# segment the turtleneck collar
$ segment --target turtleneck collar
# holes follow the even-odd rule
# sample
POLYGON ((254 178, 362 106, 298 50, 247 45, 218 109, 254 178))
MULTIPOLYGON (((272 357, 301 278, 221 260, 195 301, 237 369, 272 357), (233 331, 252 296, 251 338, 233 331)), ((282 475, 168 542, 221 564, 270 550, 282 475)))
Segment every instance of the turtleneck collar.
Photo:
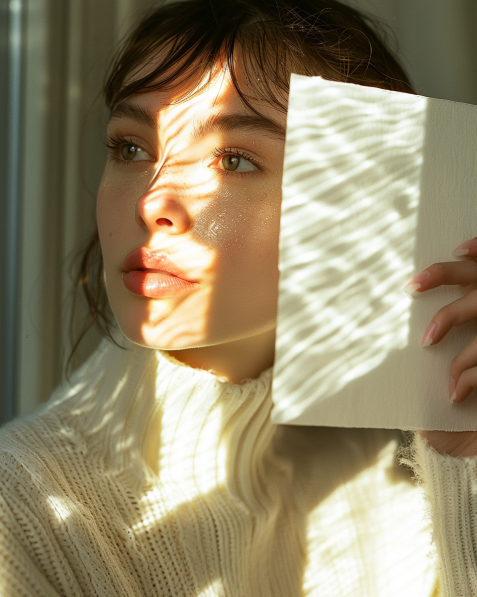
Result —
POLYGON ((105 470, 120 472, 131 468, 140 483, 174 486, 189 498, 219 485, 239 484, 235 491, 247 493, 248 482, 228 473, 242 469, 242 461, 250 476, 254 460, 258 463, 269 448, 273 427, 270 421, 272 368, 266 370, 256 379, 234 384, 219 380, 212 373, 185 365, 164 352, 140 347, 126 340, 122 341, 125 351, 104 339, 85 364, 73 374, 70 386, 65 382, 54 394, 48 404, 61 411, 63 419, 80 432, 86 443, 88 454, 96 456, 105 470))

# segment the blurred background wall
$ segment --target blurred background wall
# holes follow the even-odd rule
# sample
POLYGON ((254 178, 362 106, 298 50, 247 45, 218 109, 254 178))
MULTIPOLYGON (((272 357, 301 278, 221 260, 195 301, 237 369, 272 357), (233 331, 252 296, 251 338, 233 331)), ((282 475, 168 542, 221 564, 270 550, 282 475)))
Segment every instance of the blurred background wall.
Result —
MULTIPOLYGON (((30 413, 47 398, 60 380, 70 346, 67 323, 72 283, 71 272, 77 261, 77 256, 93 230, 95 194, 106 156, 104 137, 106 114, 99 94, 110 58, 119 41, 154 0, 0 0, 0 135, 2 151, 0 162, 0 340, 0 388, 1 404, 0 423, 30 413)), ((376 16, 394 31, 398 55, 409 74, 417 92, 423 95, 477 104, 477 0, 345 0, 350 4, 376 16)), ((95 348, 100 337, 92 331, 83 342, 77 365, 95 348)))

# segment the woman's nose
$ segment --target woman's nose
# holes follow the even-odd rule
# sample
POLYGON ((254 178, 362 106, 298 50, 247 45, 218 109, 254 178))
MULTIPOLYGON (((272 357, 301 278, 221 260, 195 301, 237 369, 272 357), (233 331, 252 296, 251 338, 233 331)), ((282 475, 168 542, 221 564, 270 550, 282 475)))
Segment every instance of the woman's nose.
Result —
POLYGON ((151 190, 142 195, 136 203, 136 212, 135 217, 136 221, 140 227, 152 233, 160 231, 172 234, 181 234, 186 232, 190 229, 191 223, 191 219, 187 210, 183 203, 177 198, 173 197, 166 188, 151 190))

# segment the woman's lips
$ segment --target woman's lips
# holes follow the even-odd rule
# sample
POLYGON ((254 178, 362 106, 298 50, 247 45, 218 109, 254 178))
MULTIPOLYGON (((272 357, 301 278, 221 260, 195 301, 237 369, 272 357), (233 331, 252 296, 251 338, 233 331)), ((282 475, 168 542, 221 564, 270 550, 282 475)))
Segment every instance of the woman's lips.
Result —
POLYGON ((152 298, 163 298, 175 296, 184 292, 198 288, 200 285, 166 273, 160 273, 154 270, 133 270, 123 274, 123 282, 126 288, 135 294, 152 298))
POLYGON ((126 288, 135 294, 151 298, 161 298, 172 297, 198 288, 201 284, 181 277, 186 275, 180 267, 166 253, 154 251, 141 247, 130 252, 126 257, 123 264, 123 282, 126 288))

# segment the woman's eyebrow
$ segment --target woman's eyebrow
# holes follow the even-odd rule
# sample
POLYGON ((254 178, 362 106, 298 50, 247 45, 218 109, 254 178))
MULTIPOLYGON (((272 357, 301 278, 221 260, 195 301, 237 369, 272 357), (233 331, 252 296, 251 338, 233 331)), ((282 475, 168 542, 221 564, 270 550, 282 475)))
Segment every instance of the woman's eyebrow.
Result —
MULTIPOLYGON (((286 132, 284 127, 277 122, 264 116, 252 114, 238 113, 226 114, 220 113, 211 116, 204 121, 197 123, 193 126, 192 134, 193 138, 201 138, 213 132, 229 131, 236 130, 247 130, 255 132, 258 130, 265 134, 284 141, 286 132)), ((125 118, 135 121, 154 129, 157 127, 157 122, 153 113, 146 108, 127 102, 120 102, 111 112, 109 120, 125 118)))
POLYGON ((283 140, 285 139, 285 128, 274 120, 262 116, 256 115, 239 113, 235 114, 219 114, 210 116, 207 120, 194 125, 192 136, 198 138, 205 136, 210 133, 215 132, 238 130, 249 130, 254 132, 258 130, 273 137, 283 140))
POLYGON ((125 118, 133 120, 150 128, 156 128, 157 124, 154 115, 147 108, 126 102, 121 102, 110 112, 109 121, 116 119, 125 118))

